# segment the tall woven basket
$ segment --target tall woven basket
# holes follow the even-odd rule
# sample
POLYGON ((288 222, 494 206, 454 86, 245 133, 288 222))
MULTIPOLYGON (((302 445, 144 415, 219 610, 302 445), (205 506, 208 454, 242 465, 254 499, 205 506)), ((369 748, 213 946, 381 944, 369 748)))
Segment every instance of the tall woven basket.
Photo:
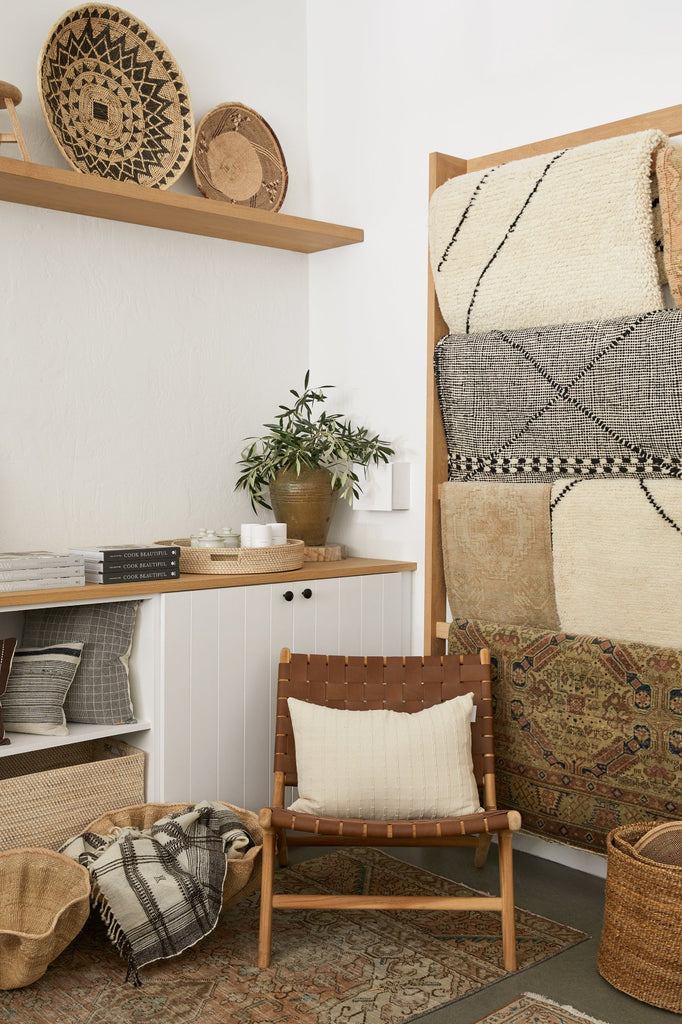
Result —
POLYGON ((607 838, 607 872, 604 923, 597 963, 599 973, 614 987, 639 1000, 678 1013, 682 1013, 682 867, 657 862, 639 854, 633 847, 640 838, 656 826, 656 822, 625 825, 611 831, 607 838))

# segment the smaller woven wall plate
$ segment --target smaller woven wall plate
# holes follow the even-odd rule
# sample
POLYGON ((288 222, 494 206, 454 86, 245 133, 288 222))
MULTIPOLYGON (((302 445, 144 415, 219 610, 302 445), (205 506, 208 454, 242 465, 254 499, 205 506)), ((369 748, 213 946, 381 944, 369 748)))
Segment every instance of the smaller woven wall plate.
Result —
POLYGON ((661 823, 648 831, 634 844, 634 850, 642 856, 652 860, 671 865, 682 867, 682 821, 661 823))
POLYGON ((282 206, 288 184, 288 173, 283 153, 277 138, 267 122, 255 111, 240 103, 233 102, 217 105, 201 119, 197 127, 193 161, 193 173, 198 188, 206 197, 275 212, 282 206))
POLYGON ((189 91, 181 70, 163 42, 139 19, 119 8, 90 3, 67 11, 51 29, 38 60, 38 89, 44 117, 62 155, 78 171, 165 189, 181 176, 191 158, 194 135, 194 125, 189 91))

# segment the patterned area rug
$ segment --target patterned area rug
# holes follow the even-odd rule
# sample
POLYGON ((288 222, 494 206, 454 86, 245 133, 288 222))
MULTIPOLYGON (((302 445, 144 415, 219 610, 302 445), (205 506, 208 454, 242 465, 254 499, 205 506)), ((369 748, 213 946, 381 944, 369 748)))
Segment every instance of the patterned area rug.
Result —
POLYGON ((604 852, 607 833, 616 826, 633 822, 682 818, 682 801, 678 799, 682 751, 682 651, 632 643, 618 643, 603 638, 457 619, 450 628, 449 653, 472 652, 486 646, 491 652, 495 706, 495 742, 498 805, 520 810, 525 831, 582 848, 604 852))
MULTIPOLYGON (((0 993, 0 1019, 17 1024, 159 1024, 310 1024, 360 1020, 365 1024, 397 1024, 454 1001, 508 976, 502 966, 499 914, 490 913, 403 912, 275 911, 272 966, 262 971, 256 967, 258 898, 255 894, 224 913, 217 928, 205 940, 178 958, 142 969, 140 989, 125 983, 125 965, 108 941, 101 925, 92 915, 83 932, 51 966, 44 977, 26 989, 0 993)), ((279 892, 424 893, 467 893, 472 891, 376 850, 330 853, 277 873, 276 884, 279 892)), ((518 954, 520 969, 534 965, 587 938, 584 933, 517 908, 518 954)))
POLYGON ((587 1024, 604 1024, 606 1023, 576 1010, 572 1006, 562 1005, 538 995, 530 993, 524 993, 521 997, 482 1019, 478 1024, 587 1024))

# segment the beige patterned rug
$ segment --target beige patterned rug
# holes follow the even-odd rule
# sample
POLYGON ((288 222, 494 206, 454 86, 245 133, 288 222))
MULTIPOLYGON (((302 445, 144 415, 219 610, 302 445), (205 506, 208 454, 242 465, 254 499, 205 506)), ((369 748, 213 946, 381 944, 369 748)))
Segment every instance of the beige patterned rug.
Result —
POLYGON ((524 993, 521 997, 503 1007, 482 1019, 478 1024, 587 1024, 605 1024, 605 1022, 598 1020, 579 1011, 570 1006, 562 1005, 538 995, 530 993, 524 993))
MULTIPOLYGON (((28 988, 0 993, 0 1019, 17 1024, 191 1024, 315 1024, 359 1020, 367 1024, 398 1024, 454 1001, 508 976, 502 966, 499 915, 493 913, 401 912, 275 911, 272 966, 264 971, 256 968, 258 898, 255 894, 224 913, 217 928, 205 940, 178 958, 142 969, 140 989, 125 983, 125 965, 109 942, 100 923, 91 917, 83 932, 38 981, 28 988)), ((375 850, 333 852, 277 873, 279 892, 432 893, 471 892, 466 888, 375 850)), ((588 937, 584 933, 517 908, 518 956, 521 970, 551 957, 588 937)))
POLYGON ((560 628, 554 591, 550 508, 551 484, 503 483, 449 481, 441 485, 441 515, 444 570, 448 599, 453 618, 482 619, 516 625, 560 628))

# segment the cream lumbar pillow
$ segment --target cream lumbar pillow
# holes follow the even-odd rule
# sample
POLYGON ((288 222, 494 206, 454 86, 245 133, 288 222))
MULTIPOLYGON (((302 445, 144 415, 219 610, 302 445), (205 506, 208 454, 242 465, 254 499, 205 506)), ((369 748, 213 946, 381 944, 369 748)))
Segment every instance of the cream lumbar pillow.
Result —
POLYGON ((383 820, 446 817, 479 812, 482 808, 472 766, 470 726, 474 696, 469 693, 415 713, 398 712, 387 710, 339 710, 313 704, 294 698, 287 698, 295 738, 299 798, 288 808, 298 813, 309 813, 321 816, 383 820))

